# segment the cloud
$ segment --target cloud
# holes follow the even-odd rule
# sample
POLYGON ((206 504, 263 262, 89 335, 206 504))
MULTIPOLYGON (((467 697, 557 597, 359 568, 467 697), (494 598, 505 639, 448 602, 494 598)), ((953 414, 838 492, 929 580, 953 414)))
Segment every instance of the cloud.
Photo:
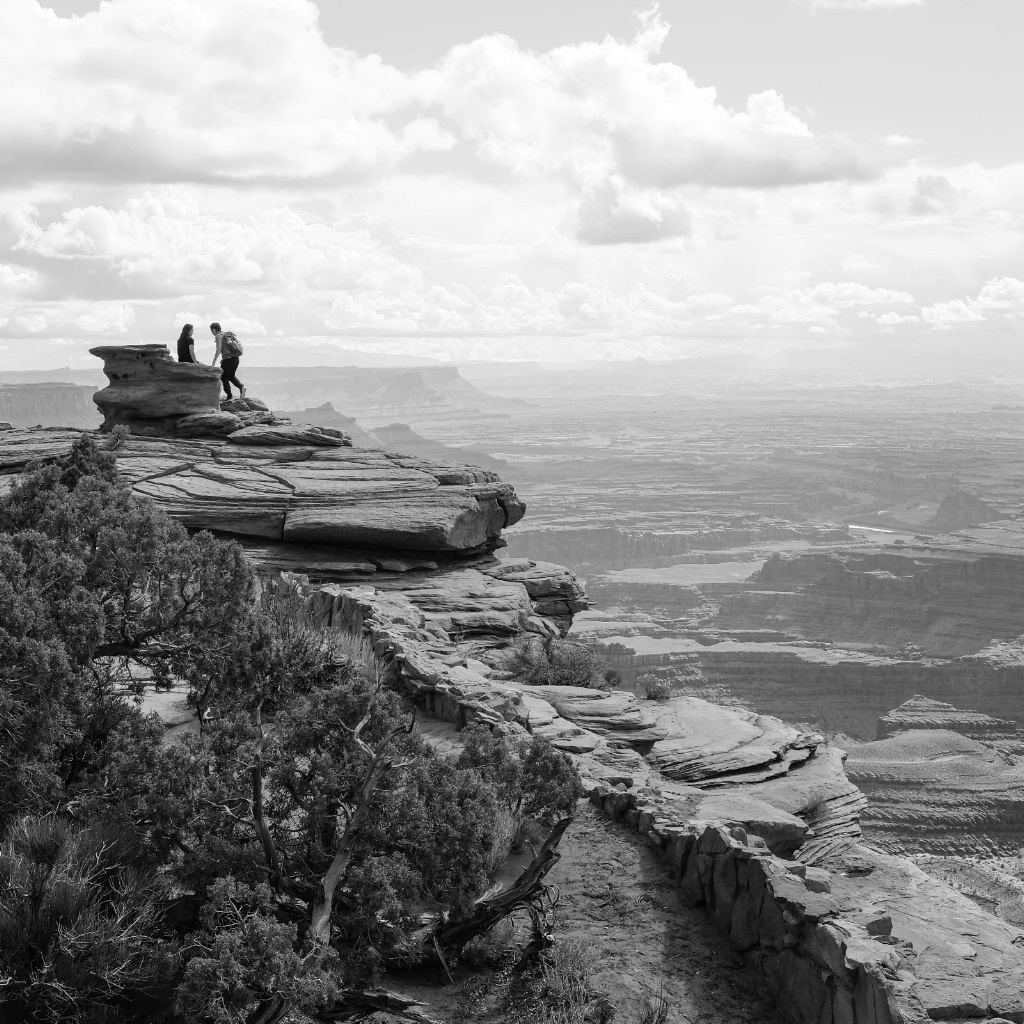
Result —
POLYGON ((691 218, 685 207, 676 199, 653 190, 629 190, 620 179, 612 178, 586 195, 577 210, 578 219, 577 238, 589 244, 643 243, 662 239, 689 235, 691 230, 691 218))
POLYGON ((4 103, 0 116, 0 176, 10 181, 50 178, 142 181, 293 179, 365 174, 395 165, 412 152, 447 148, 454 140, 414 107, 411 78, 375 58, 327 47, 318 31, 316 5, 307 0, 115 0, 82 17, 63 20, 34 0, 6 0, 0 7, 0 92, 19 101, 4 103))
POLYGON ((916 216, 940 213, 954 206, 962 195, 944 175, 931 174, 918 176, 914 185, 914 193, 909 204, 909 212, 916 216))
POLYGON ((921 310, 922 319, 936 330, 948 330, 958 325, 986 320, 1007 318, 1012 319, 1024 318, 1024 283, 1016 278, 1004 277, 986 282, 975 298, 958 299, 937 303, 921 310))
POLYGON ((744 109, 736 111, 719 104, 714 88, 697 86, 682 67, 656 59, 668 28, 653 9, 642 16, 639 32, 630 43, 613 39, 563 46, 542 54, 523 49, 508 36, 492 35, 453 48, 436 67, 419 75, 420 96, 443 113, 443 123, 475 145, 478 158, 524 176, 559 175, 588 191, 600 189, 614 176, 639 187, 670 188, 692 184, 731 187, 774 187, 815 181, 864 179, 873 172, 851 143, 839 136, 818 136, 771 90, 750 96, 744 109))

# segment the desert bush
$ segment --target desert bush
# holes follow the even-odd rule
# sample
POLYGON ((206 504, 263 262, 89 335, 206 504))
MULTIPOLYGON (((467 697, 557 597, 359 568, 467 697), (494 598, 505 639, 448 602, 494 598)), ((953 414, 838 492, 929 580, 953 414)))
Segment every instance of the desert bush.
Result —
POLYGON ((637 681, 646 699, 659 700, 667 700, 672 694, 672 684, 668 681, 650 673, 639 676, 637 681))
POLYGON ((533 820, 545 826, 552 826, 557 820, 573 813, 576 801, 584 794, 578 771, 570 759, 544 739, 536 736, 517 742, 496 734, 483 725, 473 725, 462 732, 464 747, 456 762, 458 768, 476 768, 494 786, 499 799, 512 816, 515 828, 512 846, 519 845, 523 820, 533 820))
POLYGON ((129 836, 100 828, 85 828, 64 817, 23 817, 12 824, 0 849, 0 978, 4 979, 0 999, 11 1019, 61 1021, 121 1020, 125 1001, 155 983, 164 948, 155 935, 162 886, 129 836))
POLYGON ((599 689, 606 686, 605 675, 607 666, 603 658, 590 645, 574 640, 550 638, 543 640, 530 636, 523 636, 515 641, 506 654, 503 667, 527 684, 544 685, 576 686, 599 689))
POLYGON ((272 893, 265 884, 250 886, 228 877, 220 879, 210 889, 210 898, 202 913, 202 930, 194 934, 179 956, 185 974, 177 992, 175 1010, 190 1020, 200 1020, 218 1024, 243 1024, 257 1005, 277 996, 299 1009, 309 1012, 327 1008, 340 997, 336 955, 301 948, 294 925, 275 920, 272 893))

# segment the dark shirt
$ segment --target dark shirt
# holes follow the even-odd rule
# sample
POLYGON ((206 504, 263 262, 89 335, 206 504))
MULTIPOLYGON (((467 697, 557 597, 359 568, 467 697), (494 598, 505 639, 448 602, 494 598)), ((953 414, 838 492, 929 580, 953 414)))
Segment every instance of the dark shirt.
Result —
POLYGON ((179 338, 177 344, 177 353, 179 362, 196 362, 189 350, 194 346, 194 338, 189 337, 187 338, 179 338))

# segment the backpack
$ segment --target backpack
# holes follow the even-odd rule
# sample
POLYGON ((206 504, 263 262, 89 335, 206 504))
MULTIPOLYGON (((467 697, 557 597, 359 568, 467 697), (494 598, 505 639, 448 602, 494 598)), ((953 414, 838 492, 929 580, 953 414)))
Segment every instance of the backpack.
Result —
POLYGON ((224 332, 222 336, 222 354, 226 355, 230 358, 240 357, 243 353, 243 347, 233 332, 224 332))

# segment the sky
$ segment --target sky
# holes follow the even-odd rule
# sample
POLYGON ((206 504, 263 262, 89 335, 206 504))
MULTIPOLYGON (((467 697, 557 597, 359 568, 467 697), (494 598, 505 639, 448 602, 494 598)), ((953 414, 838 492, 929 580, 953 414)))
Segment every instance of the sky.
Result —
POLYGON ((246 345, 246 360, 266 365, 338 363, 348 350, 451 361, 669 358, 846 349, 870 360, 901 352, 925 364, 939 353, 982 366, 1020 357, 1024 314, 1024 135, 1019 129, 1024 82, 1024 5, 1017 0, 666 0, 661 3, 456 0, 375 0, 2 0, 0 24, 0 369, 92 366, 91 345, 174 340, 183 322, 195 323, 203 359, 211 319, 233 328, 246 345))

